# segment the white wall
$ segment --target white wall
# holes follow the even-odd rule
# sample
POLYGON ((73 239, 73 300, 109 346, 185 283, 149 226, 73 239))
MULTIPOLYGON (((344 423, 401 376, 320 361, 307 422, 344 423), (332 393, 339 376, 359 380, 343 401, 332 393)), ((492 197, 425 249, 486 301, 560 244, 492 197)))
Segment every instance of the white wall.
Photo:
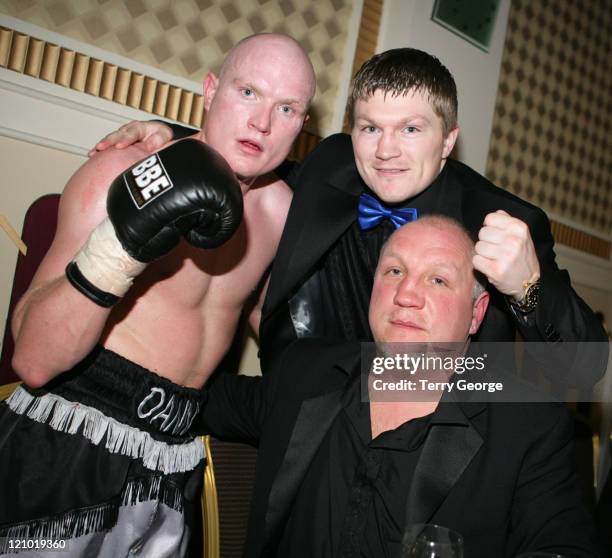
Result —
POLYGON ((560 267, 569 271, 574 288, 583 299, 595 310, 603 312, 607 319, 607 324, 610 329, 612 322, 612 262, 587 254, 578 251, 562 245, 556 245, 557 262, 560 267))
POLYGON ((438 57, 454 76, 458 91, 460 132, 458 150, 455 156, 482 174, 486 166, 501 61, 510 4, 510 0, 502 0, 499 10, 489 52, 485 52, 431 20, 434 0, 385 0, 377 51, 381 52, 392 48, 409 47, 421 49, 438 57))

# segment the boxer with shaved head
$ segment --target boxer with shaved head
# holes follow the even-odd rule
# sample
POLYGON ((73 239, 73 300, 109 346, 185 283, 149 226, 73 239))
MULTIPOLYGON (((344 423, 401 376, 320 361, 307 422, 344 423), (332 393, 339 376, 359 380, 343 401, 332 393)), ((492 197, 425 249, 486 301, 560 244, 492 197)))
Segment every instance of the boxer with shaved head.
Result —
POLYGON ((245 301, 256 291, 275 254, 291 198, 291 190, 271 172, 286 157, 305 120, 315 88, 313 67, 298 42, 282 34, 263 34, 247 38, 231 50, 218 76, 210 72, 204 80, 205 123, 201 131, 152 154, 141 145, 98 153, 72 176, 61 197, 57 234, 30 287, 15 309, 12 325, 15 339, 14 368, 25 382, 0 409, 0 474, 4 487, 0 507, 0 539, 69 539, 70 556, 124 556, 136 551, 145 556, 177 556, 185 554, 198 503, 199 472, 206 456, 192 428, 200 407, 200 389, 228 350, 245 301))

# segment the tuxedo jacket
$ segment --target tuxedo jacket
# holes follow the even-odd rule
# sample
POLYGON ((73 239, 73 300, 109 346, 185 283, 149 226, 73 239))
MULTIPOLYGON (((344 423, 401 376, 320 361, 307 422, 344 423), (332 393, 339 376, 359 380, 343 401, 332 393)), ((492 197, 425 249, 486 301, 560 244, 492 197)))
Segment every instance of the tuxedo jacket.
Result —
MULTIPOLYGON (((433 424, 426 437, 406 502, 406 523, 435 523, 457 530, 465 538, 466 558, 512 557, 524 550, 544 550, 574 557, 598 556, 592 544, 592 521, 582 506, 571 463, 572 427, 564 405, 548 403, 486 403, 451 401, 465 418, 463 424, 433 424)), ((341 397, 352 374, 359 373, 360 348, 358 343, 336 343, 319 339, 303 339, 292 344, 277 361, 277 366, 262 378, 220 374, 208 389, 202 415, 203 430, 223 439, 259 445, 255 480, 244 552, 247 557, 273 557, 301 482, 313 458, 341 407, 341 397)), ((317 522, 317 513, 312 510, 313 521, 317 522)))
MULTIPOLYGON (((534 316, 528 319, 514 313, 503 296, 491 286, 491 304, 475 341, 514 341, 517 328, 526 341, 542 341, 537 350, 546 354, 536 357, 557 380, 589 389, 604 372, 608 346, 599 345, 599 353, 591 349, 579 352, 573 341, 594 341, 607 342, 605 331, 592 311, 573 290, 567 272, 558 268, 553 249, 554 242, 547 217, 542 210, 497 187, 464 164, 448 159, 445 166, 438 205, 431 212, 456 218, 476 237, 487 214, 502 209, 525 222, 529 227, 541 268, 540 300, 534 316)), ((294 196, 272 269, 270 283, 263 307, 260 329, 260 355, 265 374, 276 357, 296 336, 289 313, 289 300, 314 270, 329 249, 356 220, 358 200, 365 187, 356 167, 350 135, 336 134, 325 139, 304 161, 297 171, 285 177, 294 189, 294 196)))

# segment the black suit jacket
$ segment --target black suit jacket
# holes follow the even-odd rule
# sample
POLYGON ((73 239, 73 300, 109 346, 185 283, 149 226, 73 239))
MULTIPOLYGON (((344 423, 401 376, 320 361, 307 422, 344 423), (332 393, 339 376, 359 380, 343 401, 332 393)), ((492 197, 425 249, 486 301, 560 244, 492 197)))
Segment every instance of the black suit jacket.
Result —
MULTIPOLYGON (((607 342, 607 336, 593 312, 572 289, 568 274, 556 265, 549 222, 542 210, 499 188, 462 163, 448 159, 442 185, 443 192, 435 212, 455 218, 477 237, 487 213, 502 209, 527 223, 530 229, 541 267, 541 295, 533 323, 529 323, 514 315, 503 296, 491 287, 492 299, 485 319, 475 340, 484 341, 514 341, 516 328, 527 341, 541 341, 546 347, 540 346, 537 360, 544 363, 553 378, 582 387, 589 387, 598 380, 605 369, 607 346, 596 351, 593 346, 579 353, 575 344, 562 343, 576 341, 594 341, 607 342)), ((294 190, 294 196, 272 270, 271 278, 263 309, 260 330, 260 353, 264 374, 284 347, 297 338, 289 314, 288 301, 304 282, 327 251, 356 219, 358 198, 364 190, 364 184, 356 168, 350 136, 342 133, 327 138, 309 155, 296 173, 287 177, 294 190)))
MULTIPOLYGON (((571 423, 564 407, 559 404, 527 404, 452 402, 464 418, 464 424, 435 424, 426 438, 407 500, 407 523, 436 523, 458 530, 465 538, 467 557, 512 557, 524 550, 548 550, 575 557, 597 556, 591 542, 592 532, 591 520, 582 506, 571 464, 571 423)), ((256 474, 244 555, 250 557, 273 556, 301 481, 313 457, 341 407, 341 394, 359 365, 360 345, 311 339, 295 342, 277 362, 278 366, 263 377, 253 378, 224 374, 217 377, 208 391, 208 400, 203 409, 203 428, 217 437, 259 445, 256 474)))

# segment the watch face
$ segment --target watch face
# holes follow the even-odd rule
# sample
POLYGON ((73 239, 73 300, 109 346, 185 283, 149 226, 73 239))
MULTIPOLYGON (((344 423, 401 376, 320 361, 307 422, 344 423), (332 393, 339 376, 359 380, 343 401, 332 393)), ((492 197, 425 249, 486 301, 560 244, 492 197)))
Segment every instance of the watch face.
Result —
POLYGON ((540 283, 536 282, 528 288, 523 305, 526 311, 532 311, 536 306, 538 301, 539 289, 539 284, 540 283))
POLYGON ((526 291, 523 299, 519 302, 511 301, 512 306, 522 313, 526 313, 530 312, 536 308, 539 298, 539 293, 540 285, 539 281, 537 281, 528 287, 526 291))

